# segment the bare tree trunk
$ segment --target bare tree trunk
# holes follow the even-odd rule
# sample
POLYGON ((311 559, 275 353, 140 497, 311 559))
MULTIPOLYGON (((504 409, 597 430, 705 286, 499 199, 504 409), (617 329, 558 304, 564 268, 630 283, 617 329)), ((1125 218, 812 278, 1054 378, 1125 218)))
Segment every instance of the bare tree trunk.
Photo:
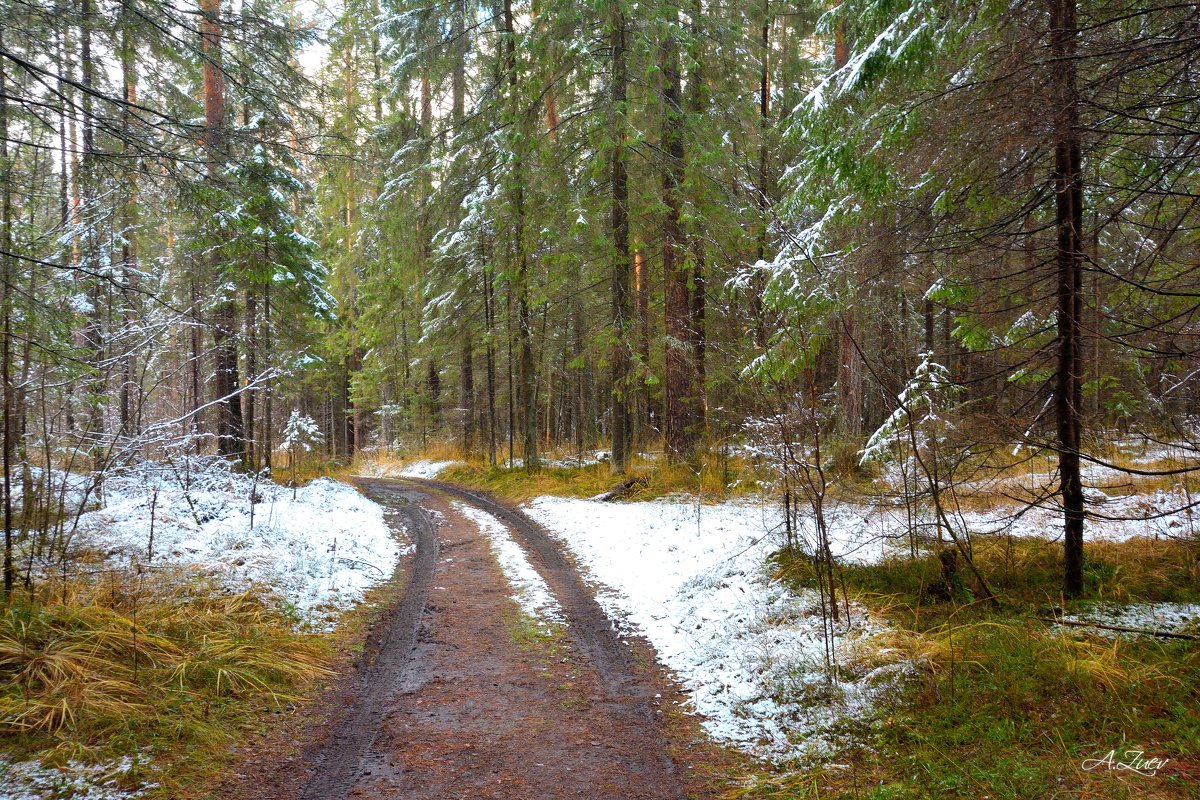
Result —
POLYGON ((493 275, 490 270, 484 273, 485 318, 488 333, 485 357, 486 362, 488 436, 488 445, 489 465, 496 465, 497 433, 495 341, 495 299, 493 275))
POLYGON ((253 471, 257 472, 259 466, 260 450, 256 437, 256 399, 258 390, 255 385, 258 375, 257 355, 258 343, 257 288, 253 287, 246 292, 245 303, 246 353, 246 388, 242 395, 242 412, 245 425, 246 453, 246 462, 253 471))
MULTIPOLYGON (((651 357, 650 344, 649 280, 647 263, 641 245, 637 244, 634 248, 634 275, 638 356, 643 370, 648 369, 651 357)), ((638 380, 635 397, 637 406, 635 413, 636 432, 630 439, 639 442, 649 441, 651 426, 651 399, 649 387, 644 380, 638 380)))
POLYGON ((470 326, 465 323, 462 327, 462 336, 459 393, 459 405, 461 417, 461 446, 464 454, 469 454, 475 445, 475 410, 474 363, 474 342, 470 326))
MULTIPOLYGON (((707 356, 705 246, 703 231, 693 231, 691 236, 692 274, 691 319, 690 326, 696 400, 696 424, 702 428, 706 426, 708 405, 707 400, 707 356)), ((688 109, 692 119, 700 119, 706 113, 708 104, 704 71, 703 32, 699 27, 703 12, 701 0, 694 0, 691 13, 691 72, 688 88, 688 109)), ((762 165, 765 179, 765 159, 762 165)), ((768 99, 769 94, 764 94, 764 102, 768 99)))
POLYGON ((859 341, 860 335, 855 310, 851 307, 841 315, 840 322, 839 341, 840 349, 838 383, 844 432, 853 438, 862 434, 863 408, 863 388, 864 378, 859 341))
MULTIPOLYGON (((474 361, 474 338, 469 315, 461 323, 462 329, 460 363, 459 397, 461 444, 463 454, 469 454, 475 445, 477 416, 475 398, 474 361)), ((454 125, 454 135, 458 135, 465 119, 466 63, 467 42, 465 38, 466 12, 466 0, 454 0, 453 13, 452 41, 455 57, 452 79, 452 117, 454 125)), ((474 276, 465 267, 462 271, 462 302, 467 302, 475 293, 474 276)))
MULTIPOLYGON (((92 90, 95 83, 95 65, 92 53, 92 29, 95 10, 92 0, 80 0, 80 44, 82 132, 82 159, 80 180, 83 215, 82 248, 90 269, 97 271, 99 258, 96 230, 95 185, 95 120, 92 90)), ((82 341, 87 350, 91 374, 88 381, 88 418, 87 429, 89 453, 94 457, 99 454, 99 443, 104 427, 103 405, 107 394, 103 372, 103 334, 98 281, 88 280, 90 306, 83 332, 82 341)))
MULTIPOLYGON (((10 302, 10 288, 13 279, 12 260, 12 196, 11 163, 9 153, 8 93, 7 74, 3 64, 0 60, 0 171, 0 238, 0 271, 2 278, 0 285, 0 313, 3 317, 0 346, 0 378, 2 382, 3 408, 2 437, 0 444, 0 459, 2 463, 4 534, 3 587, 6 599, 12 594, 15 581, 12 493, 12 473, 14 446, 14 434, 12 422, 13 402, 13 391, 11 370, 12 340, 10 302)), ((0 47, 4 46, 2 26, 0 27, 0 47)))
POLYGON ((203 338, 200 281, 199 270, 192 269, 188 282, 190 315, 189 342, 189 394, 191 417, 191 432, 194 438, 194 448, 198 455, 200 451, 200 435, 203 430, 203 411, 204 399, 202 373, 203 338))
POLYGON ((1051 0, 1051 23, 1052 77, 1055 93, 1054 137, 1055 141, 1054 187, 1056 196, 1055 223, 1057 234, 1057 299, 1058 361, 1055 386, 1056 429, 1064 520, 1064 593, 1071 598, 1083 592, 1083 533, 1085 517, 1080 458, 1082 426, 1082 382, 1081 329, 1083 202, 1082 158, 1079 137, 1079 99, 1076 84, 1076 0, 1051 0))
MULTIPOLYGON (((518 151, 513 154, 513 236, 516 271, 513 287, 517 309, 518 363, 517 405, 522 433, 522 446, 525 471, 537 471, 539 464, 538 449, 536 396, 535 392, 536 372, 532 340, 533 330, 532 310, 529 298, 529 264, 525 236, 525 213, 524 174, 521 151, 525 146, 517 140, 518 151)), ((506 63, 509 84, 511 124, 523 128, 524 113, 519 96, 516 54, 515 27, 512 0, 504 0, 503 11, 506 63)))
POLYGON ((630 312, 630 275, 632 266, 630 258, 628 204, 628 179, 625 146, 627 84, 626 19, 618 3, 613 3, 611 23, 611 81, 612 123, 616 135, 610 161, 611 176, 611 232, 614 246, 611 287, 614 340, 612 355, 612 448, 610 467, 613 475, 623 475, 628 467, 630 426, 629 413, 630 363, 628 336, 630 312))
POLYGON ((272 470, 273 449, 273 379, 270 375, 272 366, 271 303, 270 281, 263 286, 263 318, 262 322, 263 342, 263 370, 267 375, 264 387, 264 413, 261 436, 262 440, 261 448, 263 464, 268 473, 272 470))
MULTIPOLYGON (((217 397, 217 450, 221 456, 239 458, 243 455, 244 439, 240 400, 237 394, 240 386, 236 332, 235 298, 220 276, 225 272, 221 263, 219 251, 214 248, 212 269, 220 284, 217 303, 213 313, 214 390, 217 397)), ((225 146, 226 109, 222 61, 221 0, 200 0, 202 18, 200 26, 201 46, 204 62, 202 75, 205 113, 204 145, 207 162, 207 181, 219 185, 225 146)))
MULTIPOLYGON (((837 333, 838 351, 838 375, 837 380, 843 432, 851 437, 857 437, 862 434, 864 369, 860 352, 858 319, 855 308, 851 306, 843 310, 839 320, 839 329, 837 333)), ((835 69, 840 69, 848 62, 849 50, 844 21, 839 19, 835 32, 835 69)))
POLYGON ((692 350, 692 331, 690 307, 689 274, 686 257, 686 243, 681 222, 681 188, 684 162, 683 119, 681 103, 681 83, 679 49, 674 37, 668 37, 661 45, 660 62, 665 85, 663 91, 664 109, 663 150, 666 158, 662 195, 665 214, 663 225, 663 265, 665 306, 664 313, 666 342, 665 365, 665 406, 664 421, 666 454, 669 461, 682 461, 693 455, 695 439, 695 374, 692 350))
MULTIPOLYGON (((123 230, 122 259, 125 288, 123 292, 125 335, 131 339, 136 320, 135 303, 138 280, 136 243, 134 231, 137 204, 136 166, 131 158, 130 143, 132 120, 131 106, 137 102, 136 49, 133 37, 132 0, 121 0, 121 53, 122 75, 126 104, 122 110, 124 189, 121 220, 123 230)), ((134 405, 138 402, 137 359, 133 347, 126 346, 122 355, 123 367, 119 394, 121 435, 128 437, 137 434, 135 421, 140 415, 134 405)))
MULTIPOLYGON (((759 80, 760 132, 756 197, 759 212, 756 261, 760 263, 765 262, 770 210, 770 192, 768 182, 768 158, 771 106, 770 102, 771 32, 772 18, 769 0, 763 0, 760 43, 762 47, 759 80)), ((751 307, 754 325, 755 345, 762 350, 767 344, 767 330, 763 300, 766 284, 765 275, 757 269, 754 274, 751 307)))

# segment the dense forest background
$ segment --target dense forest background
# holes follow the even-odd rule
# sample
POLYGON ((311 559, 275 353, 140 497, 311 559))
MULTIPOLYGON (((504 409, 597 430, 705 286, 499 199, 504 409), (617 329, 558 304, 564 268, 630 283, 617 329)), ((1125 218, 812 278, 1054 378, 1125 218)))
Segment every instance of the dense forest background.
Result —
POLYGON ((13 501, 53 493, 48 466, 98 475, 132 461, 218 453, 256 472, 314 445, 336 460, 447 443, 489 463, 538 463, 602 451, 617 474, 639 453, 695 464, 712 452, 764 459, 776 468, 785 501, 818 511, 828 484, 874 460, 901 459, 937 508, 943 485, 1049 453, 1059 478, 1028 501, 1061 507, 1067 527, 1066 591, 1079 591, 1088 462, 1107 463, 1110 445, 1135 434, 1195 449, 1200 285, 1200 6, 1151 1, 846 0, 842 3, 501 2, 357 0, 319 11, 281 0, 202 0, 197 8, 151 0, 3 0, 0 42, 0 310, 6 589, 18 579, 13 550, 46 540, 53 505, 13 501))

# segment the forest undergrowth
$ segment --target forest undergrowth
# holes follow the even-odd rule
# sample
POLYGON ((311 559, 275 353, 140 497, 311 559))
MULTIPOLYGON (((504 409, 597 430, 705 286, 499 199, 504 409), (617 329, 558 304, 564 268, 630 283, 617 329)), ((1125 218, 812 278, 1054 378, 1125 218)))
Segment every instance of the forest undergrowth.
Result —
POLYGON ((150 796, 179 797, 183 787, 195 786, 212 777, 225 764, 232 746, 309 696, 316 683, 330 675, 331 644, 328 637, 302 632, 286 612, 250 593, 233 593, 186 570, 158 569, 140 574, 119 570, 100 569, 31 594, 17 594, 0 615, 0 735, 11 761, 34 757, 47 767, 113 763, 132 758, 133 769, 122 769, 116 788, 128 790, 149 786, 150 796))
MULTIPOLYGON (((980 537, 973 544, 973 557, 999 599, 995 606, 979 599, 966 579, 945 583, 942 562, 935 554, 841 567, 839 577, 848 595, 891 623, 892 629, 872 642, 874 660, 864 666, 903 662, 913 668, 904 689, 858 729, 858 744, 815 766, 786 765, 748 776, 730 798, 1007 798, 1045 798, 1050 786, 1063 798, 1181 798, 1198 796, 1200 765, 1200 614, 1183 628, 1190 640, 1056 626, 1052 620, 1110 604, 1200 603, 1200 549, 1195 542, 1140 539, 1090 544, 1083 596, 1066 602, 1061 595, 1061 544, 1038 538, 980 537)), ((776 577, 798 590, 817 586, 812 560, 799 553, 779 552, 774 563, 776 577)))

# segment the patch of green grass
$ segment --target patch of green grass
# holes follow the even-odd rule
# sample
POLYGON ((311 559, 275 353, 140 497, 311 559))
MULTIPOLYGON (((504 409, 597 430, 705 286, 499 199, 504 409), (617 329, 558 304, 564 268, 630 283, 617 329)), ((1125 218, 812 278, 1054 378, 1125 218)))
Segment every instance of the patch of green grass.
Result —
POLYGON ((547 658, 561 657, 566 648, 563 626, 546 622, 538 619, 515 608, 506 618, 511 636, 519 647, 530 650, 547 658))
MULTIPOLYGON (((912 679, 884 705, 861 744, 847 749, 822 766, 753 773, 729 797, 923 800, 927 798, 995 798, 999 800, 1038 800, 1049 797, 1092 798, 1200 798, 1200 643, 1136 638, 1111 639, 1047 625, 1034 617, 1061 603, 1061 547, 1041 540, 979 538, 974 547, 977 564, 1002 601, 998 609, 974 600, 965 574, 963 595, 946 599, 928 590, 941 584, 941 565, 935 555, 841 568, 848 592, 891 620, 894 629, 875 638, 864 657, 879 664, 905 662, 916 665, 912 679), (1145 776, 1091 762, 1115 751, 1114 760, 1128 762, 1139 749, 1147 756, 1170 759, 1156 775, 1145 776)), ((1086 596, 1065 606, 1069 612, 1101 600, 1196 601, 1200 595, 1195 545, 1179 542, 1089 543, 1086 596)), ((812 568, 805 558, 783 552, 775 557, 776 576, 798 587, 814 583, 812 568)))
POLYGON ((1200 752, 1200 651, 1192 644, 1079 638, 1033 624, 999 623, 962 632, 952 658, 932 668, 928 681, 917 682, 887 711, 886 724, 879 726, 872 744, 893 775, 891 796, 902 798, 945 797, 1042 798, 1057 791, 1069 795, 1118 798, 1143 796, 1184 797, 1179 791, 1191 784, 1169 769, 1153 777, 1082 768, 1085 760, 1099 758, 1110 750, 1137 746, 1179 764, 1194 763, 1200 752))
MULTIPOLYGON (((1066 604, 1069 609, 1081 608, 1098 601, 1200 602, 1200 550, 1195 543, 1134 538, 1124 542, 1094 542, 1087 545, 1085 568, 1085 593, 1078 601, 1066 604)), ((893 557, 871 565, 847 564, 839 567, 839 576, 853 596, 863 598, 879 609, 895 608, 913 618, 902 622, 919 626, 921 618, 938 625, 949 611, 960 616, 966 611, 960 606, 974 599, 971 576, 964 565, 959 570, 965 592, 956 598, 958 605, 937 602, 930 591, 942 585, 941 563, 934 552, 914 557, 893 557)), ((976 536, 972 546, 975 563, 1003 605, 1011 611, 1033 610, 1062 604, 1062 544, 1041 539, 998 536, 976 536)), ((814 587, 817 578, 811 561, 802 555, 780 552, 774 556, 775 576, 798 587, 814 587)))

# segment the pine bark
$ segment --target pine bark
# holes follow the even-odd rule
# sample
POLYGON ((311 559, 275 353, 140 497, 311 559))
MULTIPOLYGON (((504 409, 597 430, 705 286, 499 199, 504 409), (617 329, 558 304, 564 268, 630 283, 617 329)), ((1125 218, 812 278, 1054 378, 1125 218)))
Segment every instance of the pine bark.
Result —
POLYGON ((614 335, 612 354, 611 438, 613 443, 609 467, 614 475, 623 475, 628 468, 630 427, 629 399, 630 379, 629 326, 631 313, 630 282, 632 266, 630 255, 628 205, 628 177, 626 159, 626 110, 628 83, 626 41, 626 20, 618 4, 614 3, 611 26, 611 91, 612 117, 615 139, 610 159, 611 216, 610 225, 613 244, 613 260, 611 282, 612 316, 614 335))
POLYGON ((474 447, 476 435, 474 398, 475 394, 474 379, 474 339, 470 326, 463 324, 462 331, 459 394, 459 406, 461 417, 461 446, 464 454, 469 454, 474 447))
MULTIPOLYGON (((838 372, 837 383, 843 433, 852 438, 859 437, 863 431, 864 391, 864 368, 860 352, 860 332, 856 308, 850 307, 843 310, 838 321, 837 341, 838 351, 838 372)), ((849 58, 849 46, 844 20, 839 19, 835 32, 835 45, 834 62, 835 70, 844 67, 849 58)))
MULTIPOLYGON (((461 324, 459 397, 460 423, 460 444, 464 454, 468 454, 475 447, 477 414, 475 399, 474 360, 475 340, 469 320, 464 319, 461 324)), ((465 120, 466 64, 467 43, 465 37, 466 12, 465 0, 455 0, 453 9, 452 40, 455 56, 452 78, 452 120, 454 124, 453 136, 458 136, 465 120)), ((459 302, 466 303, 475 292, 475 280, 468 267, 464 266, 462 270, 462 296, 459 302)))
MULTIPOLYGON (((217 451, 223 457, 240 458, 244 450, 244 434, 240 400, 238 396, 239 376, 235 303, 230 286, 226 286, 225 273, 218 248, 214 247, 211 268, 219 283, 217 288, 218 300, 213 312, 212 325, 214 372, 214 391, 217 397, 217 451)), ((201 0, 199 6, 202 17, 200 26, 201 48, 204 60, 202 73, 205 117, 204 146, 207 164, 207 180, 214 185, 220 184, 226 141, 226 111, 224 79, 221 63, 221 0, 201 0)))
MULTIPOLYGON (((2 436, 0 443, 0 466, 3 483, 4 550, 3 563, 3 588, 6 599, 12 594, 15 581, 12 491, 12 473, 14 446, 12 364, 12 338, 9 288, 12 284, 12 198, 11 164, 8 143, 9 137, 7 73, 0 62, 0 171, 0 274, 0 314, 2 321, 0 348, 0 376, 3 407, 2 436)), ((0 47, 4 46, 2 26, 0 27, 0 47)))
POLYGON ((246 293, 245 303, 246 361, 246 388, 242 395, 242 413, 245 426, 246 452, 246 463, 252 470, 257 471, 260 454, 260 448, 256 438, 256 402, 258 389, 255 384, 258 376, 257 358, 259 331, 257 303, 257 287, 252 287, 246 293))
POLYGON ((677 462, 691 457, 695 443, 695 410, 696 400, 690 301, 690 275, 686 255, 687 244, 681 221, 681 190, 684 162, 684 122, 681 103, 681 83, 679 49, 674 37, 669 36, 662 44, 660 55, 663 78, 664 121, 662 147, 666 161, 663 173, 662 198, 665 211, 663 226, 664 313, 666 338, 664 431, 666 454, 669 461, 677 462))
MULTIPOLYGON (((650 293, 648 267, 643 249, 640 244, 635 244, 633 251, 634 267, 634 288, 636 315, 637 352, 642 370, 648 370, 651 357, 651 326, 649 306, 650 293)), ((652 401, 650 388, 644 380, 638 380, 636 393, 632 393, 637 407, 633 413, 635 425, 632 440, 638 442, 646 442, 652 437, 652 401)))
MULTIPOLYGON (((529 295, 529 261, 525 237, 525 217, 524 174, 522 159, 523 142, 517 142, 518 152, 513 153, 514 161, 513 177, 514 255, 516 270, 514 288, 517 309, 518 367, 517 403, 522 434, 522 454, 526 471, 536 471, 539 467, 536 396, 535 392, 536 372, 532 338, 533 319, 529 295)), ((512 124, 522 127, 523 114, 520 104, 516 54, 516 37, 512 0, 505 0, 503 10, 512 124)))
MULTIPOLYGON (((705 427, 707 417, 707 344, 706 315, 707 309, 705 243, 703 232, 698 230, 692 233, 690 240, 692 263, 692 283, 690 332, 696 397, 696 423, 699 428, 705 427)), ((700 0, 695 0, 692 7, 691 34, 692 41, 691 72, 689 79, 687 109, 692 120, 701 119, 707 111, 706 77, 704 71, 703 32, 700 26, 703 10, 700 0)))
POLYGON ((494 466, 497 461, 497 433, 496 386, 495 323, 495 301, 494 282, 490 269, 484 275, 485 318, 487 330, 487 342, 485 350, 485 356, 487 403, 488 447, 489 464, 494 466))
POLYGON ((1082 399, 1081 318, 1083 241, 1083 187, 1079 121, 1079 97, 1076 82, 1077 25, 1075 0, 1051 0, 1051 67, 1055 98, 1054 136, 1055 156, 1054 170, 1057 292, 1057 363, 1054 400, 1058 459, 1064 515, 1064 594, 1071 598, 1082 594, 1084 557, 1083 534, 1085 516, 1081 469, 1082 399))
MULTIPOLYGON (((82 114, 82 160, 80 170, 80 184, 82 215, 82 250, 90 270, 99 270, 98 238, 96 234, 97 216, 95 206, 96 179, 95 170, 96 151, 95 144, 96 123, 93 94, 96 67, 92 51, 92 29, 95 24, 95 6, 92 0, 80 0, 80 103, 82 114)), ((94 458, 100 454, 99 443, 104 430, 103 403, 107 393, 103 372, 103 333, 98 280, 91 279, 87 282, 90 305, 82 336, 82 342, 88 353, 88 365, 90 370, 87 406, 89 449, 94 458)))
MULTIPOLYGON (((135 304, 138 270, 135 232, 137 200, 136 167, 131 158, 132 106, 137 102, 136 47, 134 43, 132 0, 121 0, 121 58, 125 105, 122 110, 124 170, 124 192, 121 217, 123 232, 121 259, 123 267, 124 293, 124 315, 126 331, 132 331, 137 321, 135 304)), ((122 356, 123 368, 119 395, 121 435, 127 437, 137 435, 140 397, 137 375, 137 358, 133 347, 126 347, 122 356)))

